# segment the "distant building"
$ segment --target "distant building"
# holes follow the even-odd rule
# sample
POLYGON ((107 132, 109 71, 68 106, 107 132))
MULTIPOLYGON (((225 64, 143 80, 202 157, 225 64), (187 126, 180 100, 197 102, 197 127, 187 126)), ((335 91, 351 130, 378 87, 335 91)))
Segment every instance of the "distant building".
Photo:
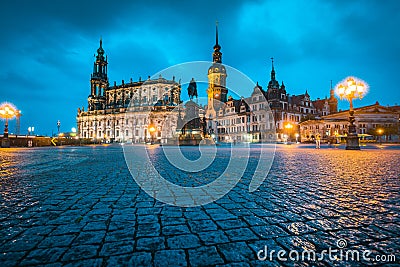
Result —
MULTIPOLYGON (((377 129, 381 129, 386 141, 399 141, 399 126, 400 110, 396 107, 385 107, 376 102, 375 104, 354 109, 355 123, 359 135, 362 136, 370 135, 376 138, 379 134, 377 129)), ((349 122, 349 111, 345 110, 333 114, 327 115, 315 120, 308 120, 300 123, 300 133, 301 141, 309 141, 314 139, 318 133, 324 139, 329 140, 334 140, 347 135, 349 122)))
MULTIPOLYGON (((299 95, 291 95, 287 93, 286 88, 283 82, 280 84, 276 79, 276 75, 273 58, 270 80, 266 91, 257 83, 250 97, 238 99, 233 99, 231 96, 216 109, 214 93, 208 94, 209 103, 207 109, 212 111, 208 112, 206 116, 208 119, 216 117, 216 122, 218 126, 212 126, 210 121, 209 129, 216 130, 219 141, 226 142, 246 141, 253 142, 261 142, 275 140, 283 140, 294 136, 298 131, 298 125, 301 121, 318 118, 337 112, 337 107, 338 101, 335 97, 333 87, 330 91, 330 98, 318 99, 313 101, 307 91, 303 94, 299 95)), ((226 72, 224 72, 224 78, 226 79, 226 72)), ((210 80, 210 85, 213 81, 214 80, 210 80)), ((208 93, 213 92, 209 89, 208 93)))

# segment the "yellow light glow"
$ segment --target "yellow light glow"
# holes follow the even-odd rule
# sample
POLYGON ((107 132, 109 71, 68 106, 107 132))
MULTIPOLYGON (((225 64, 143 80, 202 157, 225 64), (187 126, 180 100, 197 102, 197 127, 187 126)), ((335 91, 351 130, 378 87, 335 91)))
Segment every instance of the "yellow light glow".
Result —
POLYGON ((1 117, 7 119, 11 119, 16 115, 17 111, 17 110, 12 104, 8 103, 4 103, 0 105, 0 113, 1 117))
POLYGON ((357 89, 358 93, 363 93, 364 89, 364 84, 360 82, 357 84, 357 89))
POLYGON ((335 93, 342 99, 344 98, 348 100, 356 98, 362 99, 366 94, 369 88, 368 84, 364 81, 358 78, 351 76, 346 78, 339 83, 335 86, 335 93))
POLYGON ((289 129, 293 128, 293 125, 291 123, 287 123, 285 126, 285 128, 289 129))
POLYGON ((350 76, 347 80, 347 86, 350 87, 355 83, 354 79, 351 77, 350 76))

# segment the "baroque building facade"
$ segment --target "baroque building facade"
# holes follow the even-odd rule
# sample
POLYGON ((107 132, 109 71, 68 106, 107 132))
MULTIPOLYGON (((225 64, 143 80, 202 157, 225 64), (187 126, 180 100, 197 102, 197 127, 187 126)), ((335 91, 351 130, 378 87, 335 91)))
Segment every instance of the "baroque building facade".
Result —
POLYGON ((107 74, 108 66, 107 57, 104 56, 104 50, 102 46, 102 39, 99 46, 90 80, 91 90, 88 99, 88 107, 86 111, 83 107, 78 109, 77 122, 79 137, 85 139, 90 139, 105 142, 132 142, 136 143, 149 141, 151 139, 156 139, 163 142, 170 138, 174 137, 177 124, 177 120, 176 116, 170 116, 171 112, 180 104, 181 85, 175 79, 169 80, 162 77, 155 79, 140 80, 125 83, 123 79, 120 85, 114 84, 110 87, 107 74))
MULTIPOLYGON (((360 138, 371 137, 376 139, 378 135, 385 135, 385 141, 399 141, 400 119, 400 111, 395 108, 397 107, 385 107, 376 102, 375 104, 354 109, 355 123, 358 134, 360 138), (382 130, 381 134, 377 130, 382 130)), ((349 116, 349 111, 347 110, 324 116, 316 120, 308 120, 300 123, 300 135, 301 141, 310 141, 314 140, 315 136, 319 134, 322 138, 328 141, 340 142, 340 138, 344 138, 348 134, 349 116)))

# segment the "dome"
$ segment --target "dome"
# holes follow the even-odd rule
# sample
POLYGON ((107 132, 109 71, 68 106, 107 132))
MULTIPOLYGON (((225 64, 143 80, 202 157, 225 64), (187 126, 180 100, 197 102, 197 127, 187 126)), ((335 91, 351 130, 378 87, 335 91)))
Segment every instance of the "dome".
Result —
POLYGON ((97 51, 98 54, 104 54, 104 49, 101 47, 99 47, 97 51))
POLYGON ((226 73, 226 68, 221 64, 214 63, 208 70, 209 75, 210 74, 213 73, 226 73))

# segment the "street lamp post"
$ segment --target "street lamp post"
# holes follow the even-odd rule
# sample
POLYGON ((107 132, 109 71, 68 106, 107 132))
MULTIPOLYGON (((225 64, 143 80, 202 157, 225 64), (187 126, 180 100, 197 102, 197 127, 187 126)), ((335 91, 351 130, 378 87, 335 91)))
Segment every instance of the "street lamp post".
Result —
POLYGON ((379 139, 379 143, 381 146, 382 142, 382 139, 383 129, 378 129, 379 139))
POLYGON ((285 126, 287 134, 288 138, 287 136, 287 141, 291 142, 290 141, 291 139, 290 135, 291 137, 291 130, 293 127, 293 126, 289 121, 285 126))
POLYGON ((60 120, 58 120, 57 123, 58 133, 58 137, 60 134, 60 123, 61 125, 60 120))
POLYGON ((154 133, 156 129, 155 128, 152 122, 149 126, 149 127, 151 142, 152 146, 154 143, 154 133))
POLYGON ((11 104, 5 103, 0 106, 0 117, 4 118, 6 121, 5 120, 5 125, 3 137, 1 144, 1 147, 10 147, 10 142, 8 136, 8 120, 14 118, 12 117, 16 116, 16 108, 14 108, 11 104))
POLYGON ((353 104, 353 99, 357 98, 362 99, 365 93, 365 90, 367 86, 364 82, 353 77, 347 77, 342 83, 338 84, 336 89, 340 99, 346 98, 350 102, 349 117, 349 125, 347 137, 346 142, 346 150, 360 150, 359 141, 356 129, 354 113, 353 104))
POLYGON ((31 126, 29 127, 28 128, 28 135, 33 135, 34 133, 34 128, 35 127, 31 126))

